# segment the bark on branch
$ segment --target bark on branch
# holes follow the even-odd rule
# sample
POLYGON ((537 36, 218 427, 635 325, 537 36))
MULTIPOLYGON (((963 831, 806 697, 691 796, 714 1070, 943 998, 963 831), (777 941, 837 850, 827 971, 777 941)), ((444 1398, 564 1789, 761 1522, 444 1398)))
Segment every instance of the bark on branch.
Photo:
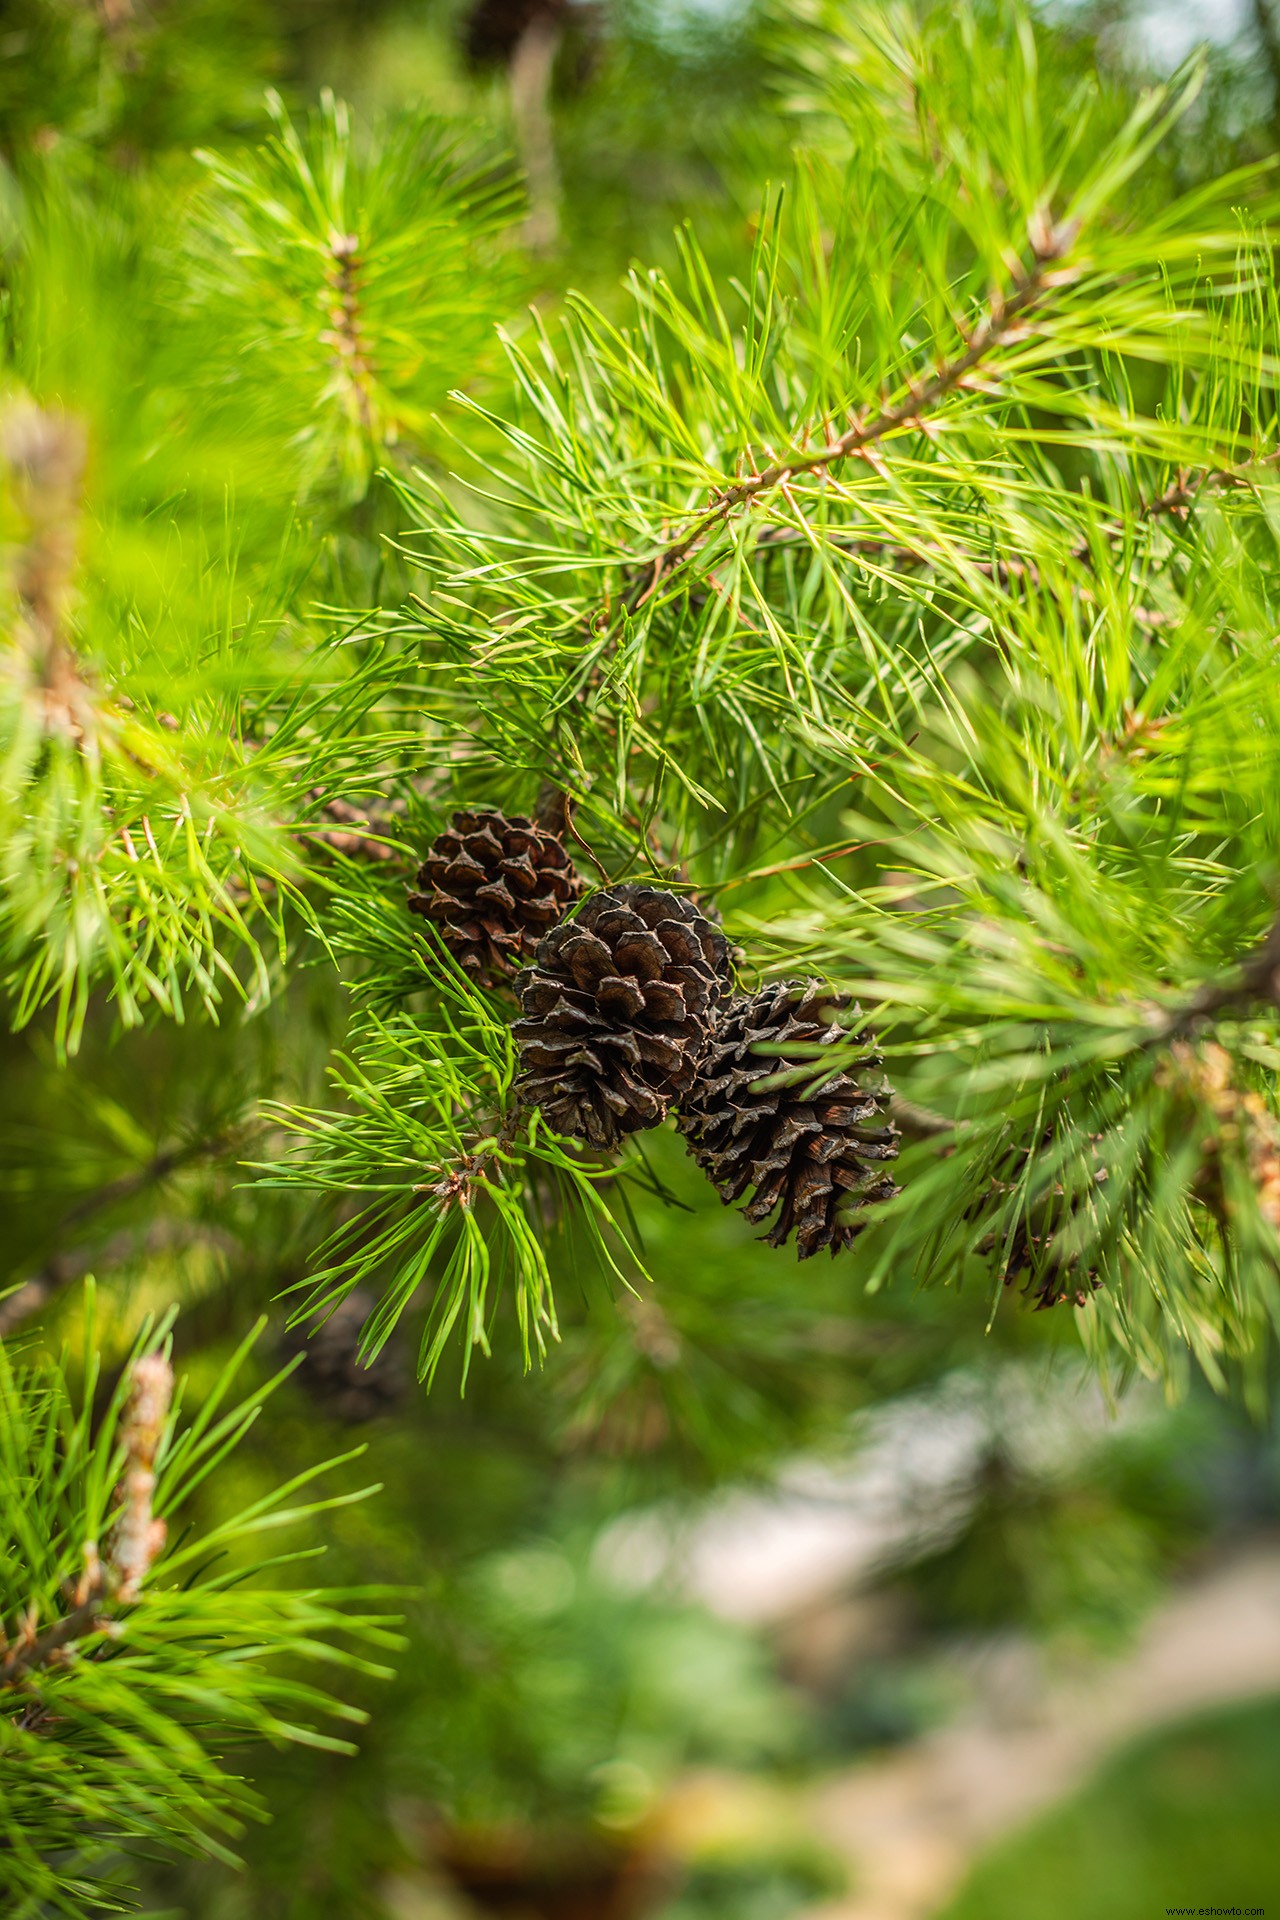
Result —
MULTIPOLYGON (((178 1170, 199 1160, 212 1158, 229 1149, 240 1136, 241 1129, 229 1129, 199 1140, 176 1144, 159 1152, 146 1165, 111 1181, 82 1198, 65 1214, 57 1231, 57 1239, 64 1242, 84 1224, 162 1183, 178 1170)), ((92 1253, 78 1250, 54 1252, 42 1267, 0 1302, 0 1341, 7 1337, 84 1275, 94 1263, 92 1253)), ((130 1235, 108 1243, 117 1258, 133 1243, 130 1235)))
POLYGON ((849 458, 860 455, 896 431, 913 426, 951 393, 963 387, 995 349, 1019 337, 1022 325, 1053 284, 1061 283, 1061 262, 1076 238, 1075 224, 1051 225, 1044 221, 1032 233, 1032 264, 1018 269, 1012 289, 992 294, 986 311, 970 331, 960 354, 939 364, 925 380, 909 380, 904 396, 873 414, 855 416, 846 432, 816 449, 795 448, 760 471, 754 472, 721 489, 708 509, 685 534, 636 569, 623 597, 631 611, 645 602, 726 521, 733 510, 805 474, 824 471, 849 458))
POLYGON ((1183 1038, 1215 1018, 1267 1003, 1280 1008, 1280 914, 1264 938, 1231 974, 1205 984, 1182 1005, 1169 1011, 1154 1026, 1148 1045, 1163 1047, 1183 1038))
POLYGON ((104 1627, 112 1604, 132 1605, 165 1540, 165 1524, 154 1517, 155 1459, 168 1416, 174 1383, 171 1365, 163 1355, 149 1354, 135 1361, 122 1428, 126 1459, 119 1487, 120 1503, 104 1558, 93 1541, 85 1543, 83 1572, 68 1597, 72 1604, 66 1614, 37 1632, 33 1607, 0 1663, 0 1687, 11 1687, 62 1658, 77 1640, 104 1627))

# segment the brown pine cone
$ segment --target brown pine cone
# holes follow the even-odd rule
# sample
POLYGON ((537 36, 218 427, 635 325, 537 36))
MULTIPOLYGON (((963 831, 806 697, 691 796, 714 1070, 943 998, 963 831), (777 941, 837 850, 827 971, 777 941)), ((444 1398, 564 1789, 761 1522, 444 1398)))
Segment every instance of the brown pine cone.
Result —
POLYGON ((693 1084, 697 1060, 709 1038, 713 1015, 729 980, 726 938, 690 902, 664 890, 630 883, 590 895, 574 919, 554 929, 539 945, 536 964, 516 981, 524 1016, 513 1025, 521 1049, 517 1091, 526 1104, 541 1108, 553 1129, 610 1152, 626 1134, 658 1125, 693 1084))
POLYGON ((733 999, 720 1016, 695 1086, 682 1105, 678 1124, 691 1153, 729 1205, 754 1188, 743 1214, 757 1224, 780 1208, 767 1242, 780 1247, 794 1231, 800 1259, 827 1247, 833 1254, 852 1242, 865 1223, 856 1211, 870 1202, 887 1200, 899 1191, 882 1166, 898 1154, 898 1131, 887 1119, 889 1091, 878 1071, 882 1062, 868 1034, 856 1034, 831 1018, 850 1003, 833 996, 817 982, 772 984, 756 994, 733 999), (850 1066, 813 1085, 823 1069, 814 1058, 787 1059, 786 1050, 852 1039, 868 1050, 850 1066), (789 1071, 795 1076, 788 1085, 764 1084, 789 1071))
POLYGON ((435 923, 447 948, 467 973, 485 986, 505 981, 532 956, 540 938, 565 915, 584 888, 559 837, 526 818, 489 810, 455 813, 449 828, 435 840, 416 877, 420 891, 409 896, 408 907, 435 923))

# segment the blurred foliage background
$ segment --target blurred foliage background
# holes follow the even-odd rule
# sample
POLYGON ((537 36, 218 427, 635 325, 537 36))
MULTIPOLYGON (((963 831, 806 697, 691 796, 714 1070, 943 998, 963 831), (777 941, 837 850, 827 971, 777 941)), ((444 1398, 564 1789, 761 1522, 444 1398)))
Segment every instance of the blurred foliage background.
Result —
MULTIPOLYGON (((84 1275, 97 1275, 101 1329, 119 1360, 145 1311, 178 1301, 177 1346, 197 1393, 257 1311, 274 1301, 271 1364, 301 1346, 304 1358, 208 1501, 234 1505, 357 1435, 377 1499, 326 1516, 327 1576, 403 1586, 410 1644, 393 1683, 367 1684, 371 1721, 353 1758, 248 1747, 235 1760, 262 1788, 272 1819, 243 1835, 244 1869, 156 1864, 141 1886, 151 1910, 212 1920, 426 1920, 494 1911, 567 1920, 780 1920, 842 1897, 848 1866, 803 1815, 807 1784, 911 1745, 964 1707, 975 1649, 1029 1645, 1048 1667, 1122 1657, 1169 1588, 1273 1530, 1280 1515, 1280 1460, 1273 1431, 1197 1388, 1178 1409, 1134 1392, 1113 1421, 1076 1369, 1074 1334, 1058 1315, 957 1316, 948 1296, 865 1296, 844 1264, 778 1261, 695 1180, 672 1139, 656 1139, 653 1175, 680 1205, 633 1202, 652 1270, 681 1280, 631 1297, 571 1267, 557 1276, 562 1339, 528 1377, 505 1344, 459 1388, 455 1367, 424 1397, 395 1342, 368 1371, 355 1364, 356 1313, 305 1339, 284 1326, 315 1237, 298 1196, 254 1185, 243 1162, 269 1157, 245 1118, 261 1098, 314 1102, 347 1011, 328 969, 317 964, 269 1002, 123 1035, 117 1007, 85 1001, 76 1073, 58 1066, 65 1032, 44 1018, 0 1039, 1 1321, 8 1338, 74 1336, 84 1275), (951 1443, 930 1497, 870 1553, 753 1610, 708 1578, 677 1578, 652 1539, 715 1526, 745 1490, 802 1513, 864 1499, 866 1456, 911 1508, 914 1430, 943 1406, 951 1443), (823 1495, 786 1489, 799 1461, 833 1475, 823 1495)), ((497 325, 519 334, 577 287, 615 313, 629 264, 670 262, 687 220, 716 273, 742 260, 765 184, 784 171, 797 127, 771 53, 775 21, 746 0, 602 0, 568 9, 546 100, 531 119, 504 61, 466 58, 475 20, 446 0, 6 0, 0 15, 0 309, 18 373, 55 382, 92 428, 90 563, 127 598, 149 592, 146 646, 161 651, 187 596, 225 595, 216 625, 307 623, 314 607, 387 604, 412 587, 394 493, 375 480, 359 440, 314 450, 315 483, 296 508, 294 454, 222 401, 219 356, 267 355, 281 385, 324 380, 295 334, 289 284, 253 251, 262 143, 291 116, 320 113, 318 140, 341 141, 344 100, 356 133, 382 120, 399 128, 362 195, 415 202, 387 304, 465 288, 446 340, 386 338, 384 405, 411 463, 449 487, 484 470, 483 416, 460 435, 446 398, 465 326, 469 398, 500 410, 509 371, 493 348, 497 325), (226 501, 233 583, 196 547, 209 523, 188 491, 187 542, 144 551, 150 506, 193 487, 226 501), (179 247, 199 296, 200 382, 161 284, 179 247), (281 566, 283 517, 301 510, 314 537, 306 577, 281 566), (456 196, 481 209, 464 250, 449 237, 456 196), (538 142, 550 129, 555 176, 538 178, 538 142)), ((1278 1898, 1272 1830, 1280 1719, 1263 1705, 1134 1753, 1051 1822, 981 1865, 950 1915, 1132 1920, 1177 1899, 1278 1898)), ((1206 91, 1166 144, 1171 186, 1273 153, 1280 119, 1280 25, 1261 0, 1210 53, 1206 91)), ((1049 10, 1044 31, 1064 77, 1094 62, 1130 90, 1198 23, 1178 10, 1103 1, 1049 10)), ((270 670, 285 680, 302 655, 288 642, 270 670)), ((166 661, 166 699, 189 670, 166 661)))

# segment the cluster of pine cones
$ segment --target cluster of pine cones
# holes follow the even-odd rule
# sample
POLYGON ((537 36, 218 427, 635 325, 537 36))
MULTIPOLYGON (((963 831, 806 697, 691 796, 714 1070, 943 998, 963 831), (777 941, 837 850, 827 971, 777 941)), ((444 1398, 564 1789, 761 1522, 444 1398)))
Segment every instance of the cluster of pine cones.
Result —
POLYGON ((721 929, 688 899, 644 883, 610 886, 588 893, 557 833, 527 818, 490 811, 459 812, 427 853, 408 905, 431 921, 458 964, 481 986, 512 988, 520 1003, 518 1097, 542 1112, 553 1129, 609 1153, 631 1133, 659 1125, 672 1111, 690 1151, 728 1205, 745 1199, 744 1216, 758 1224, 776 1215, 767 1239, 777 1247, 793 1236, 800 1258, 849 1245, 864 1224, 859 1209, 898 1192, 885 1167, 899 1152, 879 1057, 868 1034, 854 1036, 864 1052, 823 1078, 819 1049, 849 1039, 851 1007, 814 982, 775 983, 752 995, 735 992, 729 948, 721 929))

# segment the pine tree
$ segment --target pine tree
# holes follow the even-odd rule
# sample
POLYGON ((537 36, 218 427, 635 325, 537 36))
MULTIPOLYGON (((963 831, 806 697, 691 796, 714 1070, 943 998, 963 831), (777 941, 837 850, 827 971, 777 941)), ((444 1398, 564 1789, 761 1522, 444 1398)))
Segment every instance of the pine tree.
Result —
MULTIPOLYGON (((235 1507, 232 1453, 280 1369, 224 1408, 262 1308, 283 1300, 298 1379, 335 1418, 409 1420, 443 1365, 482 1399, 510 1362, 543 1364, 556 1401, 529 1445, 708 1477, 775 1459, 848 1398, 825 1328, 885 1312, 926 1375, 939 1342, 1081 1345, 1092 1370, 1263 1397, 1280 1297, 1280 924, 1275 896, 1280 715, 1273 668, 1276 305, 1268 167, 1197 169, 1189 145, 1203 69, 1140 93, 1014 5, 909 9, 805 0, 759 28, 757 80, 790 147, 733 163, 752 216, 709 214, 708 246, 683 229, 671 269, 634 268, 621 292, 520 311, 538 281, 518 238, 525 202, 500 142, 415 111, 363 128, 332 94, 230 146, 239 88, 215 94, 193 156, 129 171, 103 152, 131 119, 87 127, 82 60, 63 67, 54 140, 6 129, 11 199, 0 403, 0 941, 14 1105, 1 1156, 18 1223, 0 1319, 0 1457, 6 1478, 0 1786, 5 1894, 15 1914, 128 1908, 129 1858, 147 1847, 225 1856, 253 1797, 214 1757, 226 1736, 325 1742, 310 1723, 334 1705, 293 1663, 327 1659, 374 1679, 400 1602, 282 1582, 251 1544, 318 1469, 308 1457, 235 1507), (45 1359, 36 1328, 80 1318, 85 1360, 45 1359), (124 1272, 103 1332, 78 1282, 124 1272), (199 1408, 185 1425, 167 1404, 186 1365, 199 1408), (137 1327, 176 1288, 184 1312, 137 1327)), ((102 26, 93 57, 136 72, 102 26)))
MULTIPOLYGON (((1088 87, 1067 106, 1040 80, 1030 28, 971 21, 954 62, 941 16, 915 30, 813 14, 795 40, 810 62, 805 171, 768 209, 740 283, 717 288, 690 240, 683 279, 634 275, 626 325, 578 301, 559 331, 511 348, 519 403, 476 515, 439 488, 400 483, 427 589, 392 629, 417 652, 428 734, 450 802, 533 806, 544 785, 560 794, 576 857, 606 887, 634 879, 725 900, 745 974, 798 967, 860 1005, 894 1078, 908 1149, 859 1251, 866 1282, 968 1280, 994 1305, 1017 1274, 1043 1303, 1073 1301, 1089 1351, 1174 1378, 1189 1350, 1215 1379, 1262 1358, 1276 1303, 1270 1109, 1274 953, 1269 888, 1273 766, 1265 529, 1271 452, 1265 180, 1248 172, 1175 193, 1158 155, 1197 92, 1195 74, 1134 104, 1088 87)), ((308 1144, 291 1177, 378 1197, 340 1232, 316 1304, 391 1264, 371 1352, 443 1250, 426 1374, 454 1320, 484 1342, 495 1250, 509 1263, 524 1340, 554 1330, 542 1215, 578 1216, 602 1259, 636 1271, 623 1224, 599 1202, 615 1161, 564 1150, 546 1101, 522 1100, 509 1018, 392 923, 377 873, 346 884, 330 915, 331 939, 360 965, 348 1112, 291 1116, 308 1144)), ((864 1043, 853 1029, 828 1064, 853 1066, 864 1043)))

